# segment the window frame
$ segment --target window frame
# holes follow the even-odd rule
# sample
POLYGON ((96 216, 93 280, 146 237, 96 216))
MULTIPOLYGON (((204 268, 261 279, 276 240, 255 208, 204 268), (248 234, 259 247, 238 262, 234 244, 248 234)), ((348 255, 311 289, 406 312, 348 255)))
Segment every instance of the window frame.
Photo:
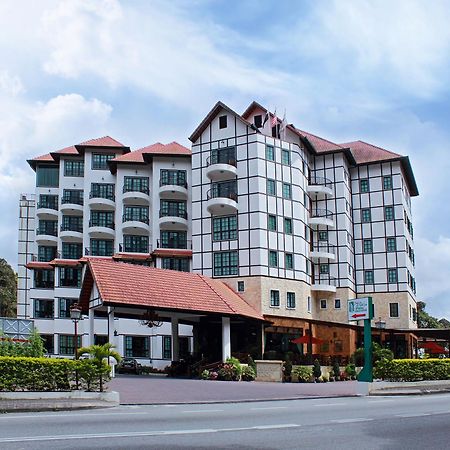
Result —
POLYGON ((389 305, 389 317, 392 318, 399 318, 400 316, 400 310, 399 303, 397 302, 390 302, 389 305), (394 315, 391 313, 395 312, 395 314, 394 315), (395 308, 392 307, 396 306, 395 307, 395 308))
POLYGON ((272 145, 266 144, 265 149, 265 154, 266 160, 275 162, 275 147, 272 145))
POLYGON ((84 177, 84 160, 74 159, 64 159, 64 176, 67 177, 84 177))
POLYGON ((276 182, 274 179, 270 179, 268 178, 266 182, 266 191, 267 195, 274 196, 276 196, 277 195, 276 182))
POLYGON ((363 223, 367 223, 371 222, 371 209, 369 208, 365 208, 361 210, 361 222, 363 223))
POLYGON ((295 309, 296 307, 296 297, 295 292, 287 292, 286 295, 286 308, 289 309, 295 309))
POLYGON ((364 179, 360 179, 360 193, 367 193, 370 191, 370 187, 369 178, 362 178, 364 179))
POLYGON ((97 153, 93 152, 91 158, 91 170, 109 170, 109 167, 108 162, 116 157, 117 156, 113 153, 97 153))
POLYGON ((232 250, 228 251, 223 251, 213 252, 213 276, 216 277, 231 276, 238 275, 239 269, 239 255, 237 250, 232 250))
POLYGON ((278 267, 279 265, 278 251, 276 250, 269 250, 269 267, 278 267))
POLYGON ((364 284, 374 284, 374 271, 371 269, 367 270, 364 270, 364 284))
POLYGON ((278 290, 270 290, 270 307, 275 308, 279 308, 280 306, 280 291, 278 290))

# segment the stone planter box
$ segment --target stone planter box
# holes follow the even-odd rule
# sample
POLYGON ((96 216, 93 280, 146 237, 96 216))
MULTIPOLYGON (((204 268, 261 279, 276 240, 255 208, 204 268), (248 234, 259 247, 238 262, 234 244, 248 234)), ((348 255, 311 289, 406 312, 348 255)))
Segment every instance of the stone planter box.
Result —
POLYGON ((256 381, 271 382, 282 382, 283 378, 283 361, 279 360, 255 360, 257 371, 256 381))

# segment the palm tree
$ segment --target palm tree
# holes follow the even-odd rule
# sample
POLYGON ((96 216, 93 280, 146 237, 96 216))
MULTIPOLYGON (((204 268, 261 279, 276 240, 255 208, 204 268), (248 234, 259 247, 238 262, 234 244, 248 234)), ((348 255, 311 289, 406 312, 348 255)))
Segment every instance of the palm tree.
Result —
POLYGON ((78 350, 78 355, 86 354, 90 354, 90 359, 97 368, 99 376, 100 391, 103 392, 103 376, 106 369, 105 359, 109 359, 109 357, 113 357, 118 363, 121 359, 121 356, 117 351, 113 350, 116 347, 110 343, 106 343, 102 345, 92 345, 87 347, 83 347, 78 350))

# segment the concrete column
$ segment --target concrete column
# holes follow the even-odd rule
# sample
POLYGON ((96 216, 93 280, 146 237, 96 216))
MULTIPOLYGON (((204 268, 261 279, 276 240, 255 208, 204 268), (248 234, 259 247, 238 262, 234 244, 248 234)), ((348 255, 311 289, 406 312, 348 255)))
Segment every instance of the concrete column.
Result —
POLYGON ((90 346, 94 344, 94 309, 89 309, 89 315, 88 313, 89 323, 89 334, 88 345, 90 346))
POLYGON ((116 345, 115 341, 114 332, 114 325, 115 327, 114 320, 114 312, 113 308, 109 307, 108 308, 108 342, 114 345, 116 345))
POLYGON ((231 357, 231 335, 230 318, 228 317, 222 317, 222 359, 224 363, 227 358, 231 357))
POLYGON ((172 344, 172 361, 179 361, 179 335, 178 318, 172 318, 171 321, 172 344))

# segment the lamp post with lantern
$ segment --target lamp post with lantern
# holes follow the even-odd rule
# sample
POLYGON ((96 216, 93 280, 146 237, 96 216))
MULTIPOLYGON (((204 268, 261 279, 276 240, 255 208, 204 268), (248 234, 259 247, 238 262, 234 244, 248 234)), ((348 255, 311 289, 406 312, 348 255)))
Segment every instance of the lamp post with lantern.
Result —
MULTIPOLYGON (((70 309, 70 317, 74 323, 74 351, 75 359, 78 359, 78 322, 82 319, 81 315, 82 311, 80 307, 77 303, 74 303, 70 309)), ((76 383, 77 389, 79 388, 78 371, 76 371, 76 383)))

